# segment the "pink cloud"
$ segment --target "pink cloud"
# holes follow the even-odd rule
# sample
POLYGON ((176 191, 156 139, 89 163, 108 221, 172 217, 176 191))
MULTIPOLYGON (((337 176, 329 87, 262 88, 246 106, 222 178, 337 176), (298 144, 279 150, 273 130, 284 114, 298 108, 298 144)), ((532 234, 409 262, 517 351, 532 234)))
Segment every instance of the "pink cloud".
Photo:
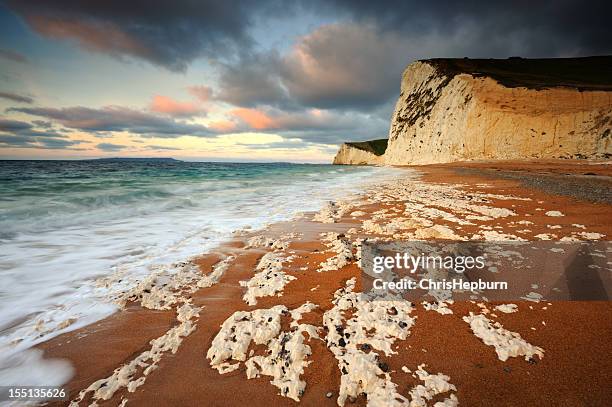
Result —
POLYGON ((159 113, 168 114, 166 115, 181 117, 185 117, 194 116, 205 112, 199 104, 191 102, 180 102, 166 96, 160 95, 155 95, 150 106, 150 110, 159 113))
POLYGON ((266 130, 278 128, 278 123, 273 119, 265 113, 261 111, 256 109, 244 108, 239 108, 231 111, 231 115, 239 119, 248 125, 252 128, 258 130, 266 130))

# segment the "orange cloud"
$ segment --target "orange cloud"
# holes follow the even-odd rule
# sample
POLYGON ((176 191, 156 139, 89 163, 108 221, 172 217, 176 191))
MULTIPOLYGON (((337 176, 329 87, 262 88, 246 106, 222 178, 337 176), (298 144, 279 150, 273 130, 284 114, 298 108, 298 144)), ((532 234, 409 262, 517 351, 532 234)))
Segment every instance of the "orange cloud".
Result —
POLYGON ((232 110, 231 114, 244 122, 252 128, 257 130, 261 130, 278 128, 278 123, 273 119, 260 110, 255 109, 243 108, 232 110))
POLYGON ((221 132, 223 133, 231 131, 236 129, 236 125, 234 122, 227 120, 221 120, 223 121, 218 121, 209 123, 208 126, 209 129, 221 132))
POLYGON ((149 109, 155 112, 167 114, 173 116, 192 116, 203 113, 203 109, 198 104, 190 102, 180 102, 166 96, 159 95, 155 95, 149 109))

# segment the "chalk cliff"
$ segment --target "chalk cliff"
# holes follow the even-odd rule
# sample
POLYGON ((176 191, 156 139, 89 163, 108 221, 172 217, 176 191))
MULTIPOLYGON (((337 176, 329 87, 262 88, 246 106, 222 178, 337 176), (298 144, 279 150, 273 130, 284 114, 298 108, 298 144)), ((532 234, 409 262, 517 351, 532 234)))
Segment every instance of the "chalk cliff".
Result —
POLYGON ((384 153, 387 147, 387 139, 380 139, 378 140, 374 140, 362 142, 349 142, 342 144, 334 159, 333 164, 371 165, 384 165, 384 153))
POLYGON ((599 159, 612 157, 612 56, 562 59, 533 59, 511 58, 503 60, 441 59, 418 61, 408 66, 403 75, 400 94, 391 121, 388 145, 384 157, 385 164, 422 164, 472 160, 555 158, 586 158, 599 159))

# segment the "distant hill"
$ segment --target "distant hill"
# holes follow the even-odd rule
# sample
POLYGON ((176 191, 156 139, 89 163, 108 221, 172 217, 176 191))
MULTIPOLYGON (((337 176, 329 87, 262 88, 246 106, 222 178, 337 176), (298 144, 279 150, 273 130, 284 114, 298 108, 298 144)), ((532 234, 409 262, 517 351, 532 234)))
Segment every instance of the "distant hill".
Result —
POLYGON ((110 158, 105 158, 89 159, 85 161, 93 161, 116 162, 123 162, 130 161, 128 162, 139 161, 165 162, 182 162, 181 160, 177 160, 173 158, 163 158, 153 157, 149 158, 131 157, 114 157, 110 158))

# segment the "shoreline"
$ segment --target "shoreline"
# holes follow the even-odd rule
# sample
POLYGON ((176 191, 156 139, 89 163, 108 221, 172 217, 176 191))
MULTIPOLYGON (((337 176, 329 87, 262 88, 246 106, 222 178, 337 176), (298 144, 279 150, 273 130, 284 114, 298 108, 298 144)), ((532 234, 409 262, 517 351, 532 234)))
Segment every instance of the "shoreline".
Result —
MULTIPOLYGON (((458 184, 462 194, 476 194, 483 190, 494 195, 529 197, 532 201, 492 200, 494 207, 518 212, 516 216, 494 218, 471 225, 461 225, 443 218, 435 218, 436 228, 401 224, 390 234, 379 226, 399 218, 403 201, 396 196, 385 201, 385 191, 378 191, 347 210, 332 207, 318 213, 321 219, 333 219, 332 223, 314 222, 312 214, 300 219, 272 225, 262 233, 274 242, 281 242, 278 252, 295 258, 283 264, 283 272, 295 278, 284 285, 281 296, 256 297, 257 305, 248 306, 242 299, 245 290, 239 283, 251 279, 262 255, 275 251, 265 247, 243 247, 251 236, 239 236, 196 261, 201 273, 209 276, 214 270, 213 266, 229 256, 235 256, 216 284, 189 293, 190 304, 200 309, 197 317, 187 319, 196 328, 182 338, 174 353, 170 350, 161 354, 154 370, 144 377, 142 366, 134 370, 132 378, 146 377, 131 393, 121 386, 108 401, 98 400, 98 404, 118 405, 126 398, 128 405, 177 403, 229 405, 240 402, 258 405, 287 405, 295 402, 279 395, 279 389, 270 384, 269 375, 247 381, 242 364, 236 371, 221 375, 211 367, 205 356, 222 324, 234 311, 263 309, 281 304, 293 310, 309 301, 319 307, 305 314, 300 322, 320 327, 323 314, 331 309, 334 293, 360 272, 353 259, 337 270, 316 272, 320 265, 338 254, 319 234, 332 232, 346 234, 352 229, 362 229, 348 235, 351 242, 363 237, 420 238, 444 238, 449 233, 468 237, 483 232, 482 225, 502 234, 518 230, 510 221, 525 220, 524 214, 529 212, 530 231, 520 235, 528 239, 541 234, 552 234, 549 222, 561 227, 553 231, 559 237, 583 232, 572 225, 583 224, 588 232, 602 234, 607 241, 612 233, 612 225, 601 221, 609 217, 609 206, 526 188, 515 179, 460 173, 451 164, 413 168, 421 177, 407 182, 418 182, 427 192, 428 185, 443 189, 458 184), (562 211, 565 216, 552 219, 537 209, 562 211)), ((461 317, 481 310, 474 304, 459 301, 451 305, 452 316, 426 310, 418 303, 412 312, 417 318, 406 339, 397 341, 399 354, 385 359, 391 380, 400 386, 399 393, 407 396, 409 388, 421 382, 401 369, 404 365, 414 372, 422 362, 430 374, 442 372, 457 389, 444 395, 454 394, 462 405, 489 405, 493 402, 503 405, 529 404, 565 400, 603 402, 607 396, 605 384, 610 381, 610 362, 597 356, 610 351, 610 302, 576 302, 556 303, 546 310, 540 305, 517 300, 519 313, 498 316, 504 326, 545 349, 545 356, 533 365, 515 357, 502 364, 491 349, 475 337, 461 317), (588 374, 595 383, 576 382, 588 374), (582 387, 571 392, 564 381, 582 387), (597 333, 584 328, 594 326, 601 330, 597 333), (541 329, 531 330, 535 323, 541 329)), ((76 374, 67 384, 72 401, 78 393, 150 348, 149 341, 162 336, 178 324, 175 310, 150 310, 129 302, 126 309, 96 323, 59 336, 36 347, 45 351, 45 358, 66 358, 74 364, 76 374)), ((312 354, 302 376, 307 385, 300 402, 335 404, 341 376, 337 360, 323 341, 310 338, 306 341, 312 354)), ((427 218, 427 211, 415 206, 421 218, 427 218)), ((365 397, 355 397, 359 406, 365 403, 365 397)), ((605 166, 596 170, 610 174, 605 166)), ((83 403, 92 401, 88 392, 83 403)), ((356 291, 361 288, 358 277, 356 291)), ((254 347, 256 353, 265 350, 254 347)), ((484 166, 477 163, 466 166, 484 166)))

